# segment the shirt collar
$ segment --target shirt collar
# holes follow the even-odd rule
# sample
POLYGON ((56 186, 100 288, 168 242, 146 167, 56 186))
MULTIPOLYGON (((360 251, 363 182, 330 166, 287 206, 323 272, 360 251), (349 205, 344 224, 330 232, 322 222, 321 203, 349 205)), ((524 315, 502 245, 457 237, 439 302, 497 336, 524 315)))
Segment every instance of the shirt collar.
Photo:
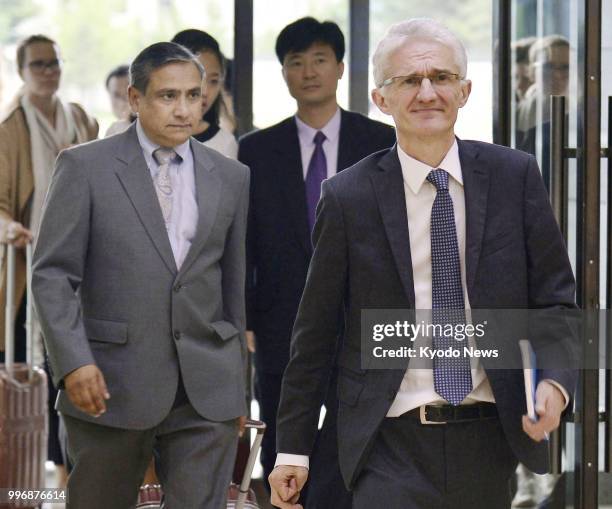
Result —
POLYGON ((325 135, 327 140, 331 143, 335 142, 339 135, 341 120, 341 112, 339 107, 325 126, 320 129, 315 129, 307 124, 299 118, 297 114, 295 116, 296 123, 299 137, 303 139, 307 139, 312 143, 317 132, 320 131, 325 135))
MULTIPOLYGON (((151 159, 155 160, 152 153, 160 147, 160 145, 155 143, 148 138, 138 118, 136 121, 136 130, 138 139, 142 149, 151 159)), ((181 157, 182 161, 185 161, 188 156, 190 148, 190 140, 188 140, 172 149, 181 157)))
POLYGON ((462 174, 457 141, 455 139, 453 144, 440 164, 434 168, 416 159, 409 155, 397 144, 398 157, 400 162, 404 181, 410 188, 414 194, 417 194, 431 171, 437 168, 443 169, 456 181, 463 186, 462 174))

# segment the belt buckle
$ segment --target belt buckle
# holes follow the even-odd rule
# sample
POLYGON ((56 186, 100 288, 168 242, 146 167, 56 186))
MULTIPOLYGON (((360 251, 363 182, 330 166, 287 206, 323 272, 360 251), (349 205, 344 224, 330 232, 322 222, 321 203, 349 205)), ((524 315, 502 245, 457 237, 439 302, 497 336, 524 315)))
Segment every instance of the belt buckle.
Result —
POLYGON ((427 420, 426 413, 426 407, 429 405, 421 405, 419 408, 419 412, 420 420, 421 424, 428 425, 443 425, 448 423, 445 421, 442 422, 432 421, 427 420))

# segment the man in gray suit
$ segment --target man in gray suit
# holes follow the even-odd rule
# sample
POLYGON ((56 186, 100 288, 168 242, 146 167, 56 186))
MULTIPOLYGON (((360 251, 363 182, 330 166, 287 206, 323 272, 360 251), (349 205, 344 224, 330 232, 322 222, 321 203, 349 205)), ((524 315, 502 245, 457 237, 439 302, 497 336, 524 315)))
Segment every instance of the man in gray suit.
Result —
POLYGON ((48 348, 54 383, 60 388, 57 407, 66 417, 70 456, 75 466, 68 483, 68 508, 133 508, 147 464, 153 451, 169 509, 223 507, 234 460, 238 434, 246 412, 244 386, 245 347, 244 332, 245 230, 249 183, 248 169, 189 138, 192 127, 200 117, 204 69, 192 54, 175 43, 157 43, 141 51, 130 67, 129 100, 139 119, 124 133, 65 151, 59 156, 49 192, 34 258, 33 291, 48 348))

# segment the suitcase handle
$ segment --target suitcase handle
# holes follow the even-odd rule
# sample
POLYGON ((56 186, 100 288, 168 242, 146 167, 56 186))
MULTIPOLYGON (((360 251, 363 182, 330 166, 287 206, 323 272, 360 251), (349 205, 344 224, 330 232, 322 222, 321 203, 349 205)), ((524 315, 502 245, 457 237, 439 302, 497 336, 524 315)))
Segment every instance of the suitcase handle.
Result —
MULTIPOLYGON (((16 250, 14 245, 6 244, 7 273, 6 282, 5 334, 5 364, 7 372, 10 376, 14 372, 15 354, 15 254, 16 250)), ((26 350, 28 370, 28 378, 31 379, 33 375, 33 349, 32 326, 32 304, 31 287, 32 265, 32 243, 27 243, 26 248, 26 320, 25 326, 26 330, 26 350)))
POLYGON ((243 476, 239 489, 239 494, 236 502, 235 509, 244 509, 245 502, 246 502, 254 466, 261 444, 266 427, 265 422, 247 419, 246 424, 246 429, 256 429, 256 435, 251 448, 243 476))

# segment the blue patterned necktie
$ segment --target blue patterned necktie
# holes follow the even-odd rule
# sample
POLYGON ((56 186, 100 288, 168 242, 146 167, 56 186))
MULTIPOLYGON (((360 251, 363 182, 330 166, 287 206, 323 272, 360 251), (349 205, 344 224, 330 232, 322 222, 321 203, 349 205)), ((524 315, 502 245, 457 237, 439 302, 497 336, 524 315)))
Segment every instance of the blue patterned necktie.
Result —
POLYGON ((327 137, 319 130, 314 137, 315 148, 309 164, 305 181, 309 226, 311 233, 315 222, 316 209, 320 196, 322 182, 327 178, 327 168, 326 157, 322 146, 327 137))
MULTIPOLYGON (((465 323, 465 308, 457 237, 453 205, 448 186, 448 173, 441 169, 433 169, 426 178, 438 190, 431 211, 431 249, 432 271, 432 323, 442 325, 443 331, 447 324, 453 325, 465 323)), ((463 356, 463 342, 456 341, 453 335, 433 335, 433 349, 458 348, 461 355, 457 357, 435 357, 433 366, 434 386, 436 392, 453 405, 458 405, 472 390, 470 359, 463 356)))

